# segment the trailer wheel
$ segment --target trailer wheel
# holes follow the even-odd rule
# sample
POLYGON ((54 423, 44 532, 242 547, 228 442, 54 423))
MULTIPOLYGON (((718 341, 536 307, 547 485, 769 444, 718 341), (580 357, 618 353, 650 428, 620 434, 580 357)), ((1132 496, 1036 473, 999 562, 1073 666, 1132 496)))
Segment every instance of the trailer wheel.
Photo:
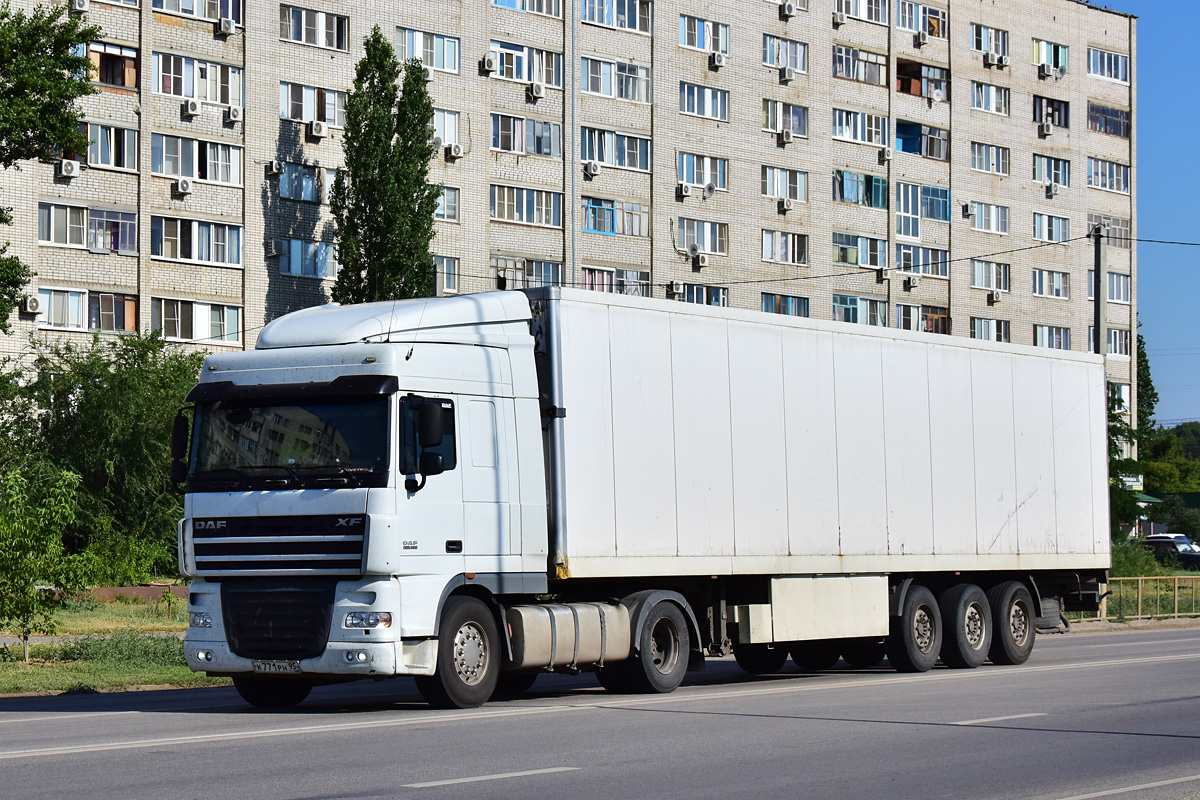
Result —
POLYGON ((988 598, 980 588, 972 584, 960 584, 944 590, 938 598, 943 617, 944 639, 941 650, 942 661, 950 668, 974 668, 979 666, 987 659, 993 636, 993 619, 988 598))
POLYGON ((234 686, 240 696, 249 704, 259 708, 276 709, 291 708, 302 702, 309 694, 313 685, 306 681, 286 679, 271 679, 248 675, 235 675, 233 679, 234 686))
POLYGON ((690 638, 687 621, 683 613, 675 603, 668 601, 658 601, 644 618, 638 651, 623 663, 631 690, 640 693, 670 693, 681 684, 688 667, 690 638))
POLYGON ((858 668, 869 668, 879 666, 887 655, 886 644, 882 637, 875 639, 851 639, 842 644, 842 652, 841 657, 848 665, 858 668))
POLYGON ((502 672, 498 677, 496 686, 490 699, 514 699, 523 696, 532 688, 540 673, 536 672, 502 672))
POLYGON ((421 676, 416 679, 418 689, 427 702, 437 708, 471 708, 480 706, 490 699, 497 684, 500 664, 499 637, 494 617, 485 604, 476 598, 465 596, 453 596, 446 602, 440 624, 436 671, 433 676, 421 676))
POLYGON ((1021 664, 1028 660, 1032 652, 1036 635, 1036 631, 1032 597, 1027 588, 1019 582, 1009 581, 991 588, 987 593, 994 623, 994 632, 989 653, 990 659, 994 664, 1009 665, 1021 664))
POLYGON ((925 672, 932 668, 938 660, 942 639, 942 619, 937 602, 929 588, 913 583, 906 595, 901 615, 891 620, 891 631, 887 641, 887 656, 892 666, 902 672, 925 672))
POLYGON ((788 652, 785 646, 781 645, 759 644, 737 644, 732 648, 737 664, 748 673, 758 675, 773 674, 778 672, 784 665, 788 657, 788 652))
POLYGON ((824 671, 833 668, 838 662, 840 654, 837 644, 829 640, 812 640, 793 643, 790 650, 791 656, 795 664, 804 672, 824 671))

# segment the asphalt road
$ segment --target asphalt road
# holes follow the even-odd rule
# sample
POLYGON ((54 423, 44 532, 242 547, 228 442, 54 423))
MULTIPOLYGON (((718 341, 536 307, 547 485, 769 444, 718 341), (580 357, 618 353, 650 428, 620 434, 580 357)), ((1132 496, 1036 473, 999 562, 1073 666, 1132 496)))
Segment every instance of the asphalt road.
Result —
POLYGON ((433 711, 422 705, 410 680, 319 688, 293 713, 271 713, 250 709, 229 688, 0 699, 0 796, 38 798, 370 800, 397 798, 786 798, 1009 798, 1158 800, 1200 797, 1200 629, 1042 636, 1027 665, 901 675, 884 668, 801 675, 790 664, 780 675, 750 679, 729 660, 712 662, 671 696, 609 696, 590 676, 541 678, 527 698, 460 712, 433 711))

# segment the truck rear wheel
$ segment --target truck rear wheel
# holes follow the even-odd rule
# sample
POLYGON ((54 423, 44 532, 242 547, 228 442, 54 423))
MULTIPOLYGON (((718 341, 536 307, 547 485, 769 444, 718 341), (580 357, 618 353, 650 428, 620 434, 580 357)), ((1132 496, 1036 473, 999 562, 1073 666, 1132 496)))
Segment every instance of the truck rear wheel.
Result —
POLYGON ((234 686, 240 696, 249 704, 259 708, 276 709, 291 708, 302 702, 311 692, 312 684, 306 681, 289 679, 272 679, 249 675, 244 676, 238 675, 233 677, 234 686))
POLYGON ((690 637, 686 618, 678 606, 671 601, 660 601, 651 608, 642 625, 638 651, 623 663, 630 690, 640 693, 669 693, 675 690, 682 682, 688 667, 690 644, 690 637))
POLYGON ((837 643, 829 640, 813 640, 793 643, 790 650, 791 656, 794 662, 802 671, 809 672, 823 671, 833 668, 838 662, 840 654, 837 643))
POLYGON ((499 637, 494 617, 486 605, 476 598, 465 596, 453 596, 446 602, 440 623, 436 670, 434 676, 421 676, 416 679, 418 689, 427 702, 437 708, 471 708, 481 706, 492 696, 498 682, 500 662, 499 637))
POLYGON ((842 659, 850 666, 860 668, 867 668, 879 666, 887 655, 884 638, 868 639, 851 639, 842 644, 842 659))
POLYGON ((959 584, 943 591, 938 598, 943 617, 944 640, 941 650, 942 661, 950 668, 974 668, 979 666, 987 659, 993 636, 993 620, 990 604, 982 589, 972 584, 959 584))
POLYGON ((1036 634, 1032 595, 1024 585, 1015 581, 1009 581, 991 588, 987 593, 994 624, 994 630, 989 655, 993 664, 1014 665, 1025 663, 1031 655, 1036 634))
POLYGON ((733 652, 737 663, 746 673, 760 675, 777 673, 784 665, 788 657, 788 650, 782 645, 758 644, 738 644, 733 646, 733 652))
POLYGON ((937 603, 931 591, 923 586, 914 583, 907 592, 901 615, 891 620, 891 631, 887 641, 887 655, 892 666, 902 672, 925 672, 932 668, 937 662, 941 648, 942 636, 942 617, 937 603))

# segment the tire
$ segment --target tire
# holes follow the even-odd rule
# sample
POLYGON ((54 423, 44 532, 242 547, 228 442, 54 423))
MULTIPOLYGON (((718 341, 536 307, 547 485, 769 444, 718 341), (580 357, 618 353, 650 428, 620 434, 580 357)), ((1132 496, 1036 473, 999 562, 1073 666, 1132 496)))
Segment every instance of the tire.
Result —
POLYGON ((616 694, 629 694, 632 690, 626 671, 626 662, 618 662, 609 666, 596 670, 596 676, 601 686, 608 692, 616 694))
POLYGON ((1009 581, 991 588, 987 593, 994 624, 994 630, 989 655, 992 663, 1002 665, 1016 665, 1025 663, 1032 653, 1036 636, 1036 616, 1032 596, 1026 587, 1019 582, 1009 581))
POLYGON ((641 628, 640 647, 628 660, 622 662, 630 690, 637 693, 651 694, 672 692, 681 684, 687 670, 690 652, 690 636, 686 619, 682 611, 674 602, 660 601, 653 606, 645 617, 641 628))
POLYGON ((764 675, 777 673, 784 665, 788 657, 788 650, 783 645, 756 644, 734 645, 733 650, 736 662, 745 672, 756 675, 764 675))
POLYGON ((838 644, 828 640, 814 640, 794 643, 789 651, 794 662, 803 672, 814 672, 828 670, 834 667, 838 662, 840 655, 838 644))
POLYGON ((523 696, 532 688, 540 673, 536 672, 502 672, 498 677, 497 683, 490 699, 515 699, 523 696))
POLYGON ((482 602, 472 596, 452 596, 446 603, 441 617, 435 675, 418 677, 416 681, 419 691, 429 704, 438 708, 473 708, 483 705, 492 695, 498 682, 501 656, 499 636, 493 612, 482 602))
POLYGON ((305 681, 289 679, 273 679, 254 676, 238 676, 233 677, 234 686, 243 700, 255 707, 270 709, 281 709, 294 707, 303 701, 309 694, 313 685, 305 681))
POLYGON ((937 598, 942 614, 944 636, 941 652, 942 662, 951 668, 974 668, 979 666, 988 658, 993 636, 993 619, 989 599, 978 586, 971 584, 959 584, 943 591, 937 598))
POLYGON ((886 644, 884 638, 868 639, 851 639, 843 643, 841 657, 849 666, 859 668, 869 668, 879 666, 887 655, 886 644))
POLYGON ((887 640, 887 656, 892 666, 900 672, 926 672, 935 665, 940 654, 942 638, 942 617, 937 603, 931 591, 922 585, 912 584, 907 593, 901 615, 891 620, 890 634, 887 640))

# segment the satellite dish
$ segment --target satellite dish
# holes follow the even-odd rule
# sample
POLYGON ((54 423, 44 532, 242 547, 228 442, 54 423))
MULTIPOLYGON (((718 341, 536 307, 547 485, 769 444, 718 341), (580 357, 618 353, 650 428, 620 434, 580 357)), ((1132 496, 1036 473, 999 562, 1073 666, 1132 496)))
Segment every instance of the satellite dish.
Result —
POLYGON ((704 186, 703 191, 703 197, 706 199, 711 197, 715 193, 716 187, 714 183, 710 182, 704 186))
POLYGON ((942 102, 944 99, 944 92, 940 89, 934 89, 932 93, 932 99, 936 102, 942 102))
POLYGON ((432 140, 432 145, 435 150, 440 150, 443 145, 443 140, 439 136, 434 136, 432 140))
POLYGON ((695 243, 691 243, 687 249, 687 253, 689 258, 696 258, 699 254, 699 246, 695 243))

